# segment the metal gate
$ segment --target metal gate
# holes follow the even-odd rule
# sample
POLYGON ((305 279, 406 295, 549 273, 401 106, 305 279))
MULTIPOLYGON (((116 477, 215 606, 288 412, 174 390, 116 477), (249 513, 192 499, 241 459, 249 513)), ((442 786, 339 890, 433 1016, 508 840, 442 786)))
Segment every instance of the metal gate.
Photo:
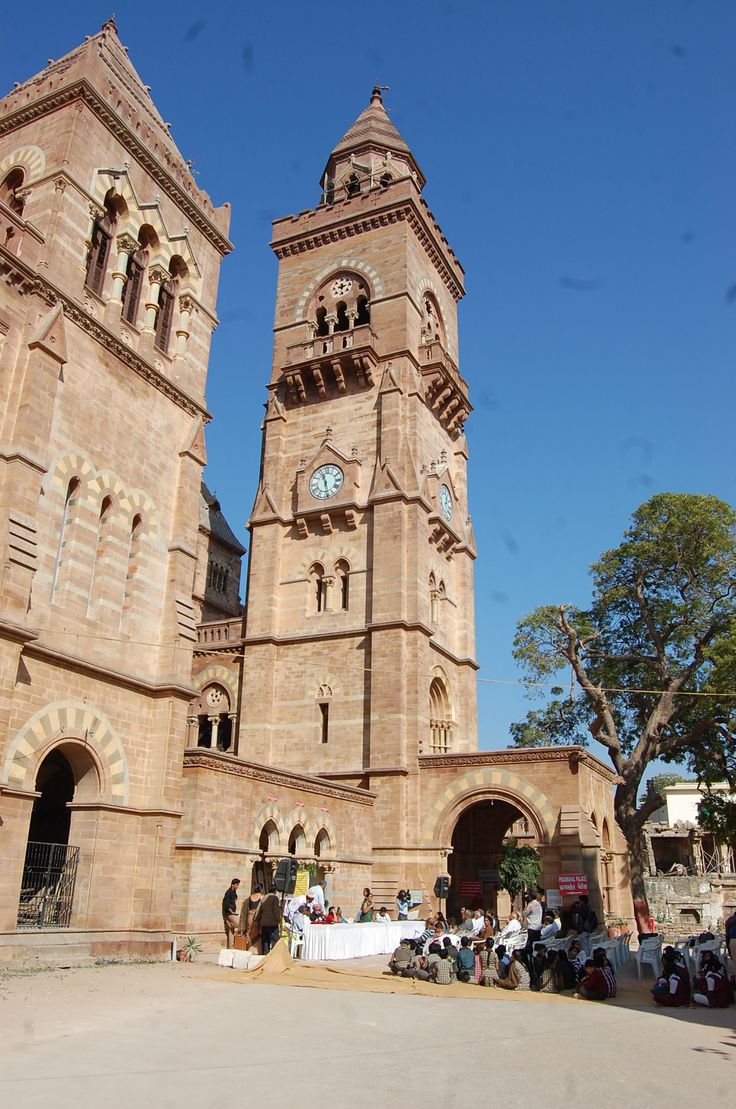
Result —
POLYGON ((65 844, 44 843, 28 841, 17 918, 17 928, 23 929, 61 928, 69 927, 71 917, 74 889, 79 856, 79 848, 65 844))

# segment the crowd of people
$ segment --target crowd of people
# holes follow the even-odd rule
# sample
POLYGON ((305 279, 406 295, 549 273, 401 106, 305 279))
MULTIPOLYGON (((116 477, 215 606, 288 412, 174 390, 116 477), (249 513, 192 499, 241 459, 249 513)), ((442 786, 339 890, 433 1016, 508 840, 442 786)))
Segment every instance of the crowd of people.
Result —
POLYGON ((734 986, 728 975, 724 962, 714 951, 707 951, 702 954, 698 973, 692 980, 682 951, 669 946, 664 949, 662 956, 662 971, 651 990, 654 1001, 660 1006, 677 1007, 696 1005, 712 1008, 726 1008, 734 1001, 734 986))

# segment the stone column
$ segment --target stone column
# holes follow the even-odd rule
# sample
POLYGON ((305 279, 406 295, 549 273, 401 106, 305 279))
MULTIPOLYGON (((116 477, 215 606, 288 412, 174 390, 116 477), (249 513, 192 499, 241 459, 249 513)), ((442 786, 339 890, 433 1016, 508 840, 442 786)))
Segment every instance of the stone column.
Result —
POLYGON ((208 718, 211 725, 211 729, 210 748, 214 750, 217 749, 217 743, 219 724, 219 715, 209 716, 208 718))
POLYGON ((190 332, 191 319, 194 309, 194 302, 191 296, 187 295, 183 295, 179 297, 179 319, 178 326, 176 330, 176 345, 175 356, 186 356, 190 332))
POLYGON ((149 275, 150 290, 149 299, 145 305, 145 316, 142 331, 155 333, 157 315, 159 310, 159 295, 161 286, 171 277, 163 267, 155 265, 149 268, 149 275))
POLYGON ((125 283, 127 279, 127 266, 129 257, 139 249, 139 245, 133 237, 127 234, 123 234, 117 237, 116 244, 118 253, 112 276, 113 280, 111 295, 111 302, 121 302, 125 283))
POLYGON ((338 322, 337 315, 328 315, 325 317, 325 321, 328 326, 328 334, 333 335, 338 322))
POLYGON ((186 742, 187 747, 193 747, 197 745, 198 737, 198 731, 199 717, 195 715, 193 716, 188 716, 186 721, 187 725, 186 742))

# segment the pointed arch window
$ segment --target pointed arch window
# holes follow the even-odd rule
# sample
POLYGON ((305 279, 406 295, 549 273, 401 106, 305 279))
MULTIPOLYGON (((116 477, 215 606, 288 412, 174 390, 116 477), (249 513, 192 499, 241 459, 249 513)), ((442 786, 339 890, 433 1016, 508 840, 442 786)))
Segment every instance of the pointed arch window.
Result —
POLYGON ((370 307, 368 298, 365 296, 360 296, 357 301, 357 305, 356 326, 367 325, 370 321, 370 307))
POLYGON ((340 559, 335 565, 335 570, 338 588, 338 594, 340 602, 340 609, 347 612, 349 607, 350 568, 348 562, 344 559, 340 559))
POLYGON ((143 278, 147 262, 147 252, 139 250, 129 256, 126 271, 126 281, 124 286, 122 304, 122 317, 126 322, 135 325, 137 320, 143 283, 143 278))
POLYGON ((118 220, 118 214, 114 204, 108 201, 105 205, 105 215, 94 222, 90 249, 88 254, 85 281, 86 287, 96 294, 101 296, 109 263, 112 240, 116 232, 116 227, 118 220))
POLYGON ((347 306, 345 302, 341 301, 336 306, 336 312, 337 322, 335 326, 335 332, 341 332, 349 330, 350 326, 350 321, 347 312, 347 306))
POLYGON ((361 190, 361 184, 357 174, 351 174, 345 185, 346 193, 349 198, 360 194, 361 190))
POLYGON ((327 608, 327 597, 328 583, 325 573, 324 566, 320 563, 315 563, 310 567, 309 576, 311 585, 312 601, 311 610, 320 613, 325 612, 327 608))
POLYGON ((0 201, 16 215, 22 218, 25 204, 20 194, 25 178, 23 170, 16 166, 6 176, 0 186, 0 201))
POLYGON ((429 714, 430 720, 429 754, 446 754, 452 749, 452 724, 449 698, 444 681, 436 676, 431 683, 429 692, 430 710, 429 714))
POLYGON ((88 600, 88 615, 92 610, 95 604, 101 599, 105 583, 105 564, 110 552, 113 515, 113 502, 111 497, 107 496, 103 500, 100 511, 98 526, 96 547, 88 600))
POLYGON ((127 613, 131 609, 137 588, 142 545, 143 523, 141 515, 137 513, 132 522, 129 541, 128 558, 123 604, 123 612, 127 613))
POLYGON ((301 824, 297 824, 292 830, 289 838, 288 847, 288 853, 297 856, 304 856, 306 853, 307 844, 305 832, 301 824))

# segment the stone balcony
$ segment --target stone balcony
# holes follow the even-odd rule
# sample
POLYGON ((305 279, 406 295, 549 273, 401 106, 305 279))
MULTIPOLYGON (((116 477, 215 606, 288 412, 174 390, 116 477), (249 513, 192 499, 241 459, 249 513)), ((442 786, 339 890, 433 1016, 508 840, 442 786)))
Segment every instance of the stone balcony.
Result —
POLYGON ((457 435, 462 432, 465 421, 472 410, 468 397, 468 387, 457 366, 439 341, 435 340, 421 345, 419 349, 419 362, 427 405, 435 414, 440 422, 450 435, 457 435))
POLYGON ((369 323, 325 336, 314 336, 303 342, 286 347, 286 363, 281 376, 286 385, 288 400, 294 404, 302 404, 321 399, 327 396, 368 388, 374 384, 374 372, 378 364, 377 337, 369 323))
POLYGON ((231 617, 216 621, 212 621, 201 624, 197 627, 197 649, 202 648, 206 649, 229 648, 239 647, 242 639, 242 617, 231 617))

